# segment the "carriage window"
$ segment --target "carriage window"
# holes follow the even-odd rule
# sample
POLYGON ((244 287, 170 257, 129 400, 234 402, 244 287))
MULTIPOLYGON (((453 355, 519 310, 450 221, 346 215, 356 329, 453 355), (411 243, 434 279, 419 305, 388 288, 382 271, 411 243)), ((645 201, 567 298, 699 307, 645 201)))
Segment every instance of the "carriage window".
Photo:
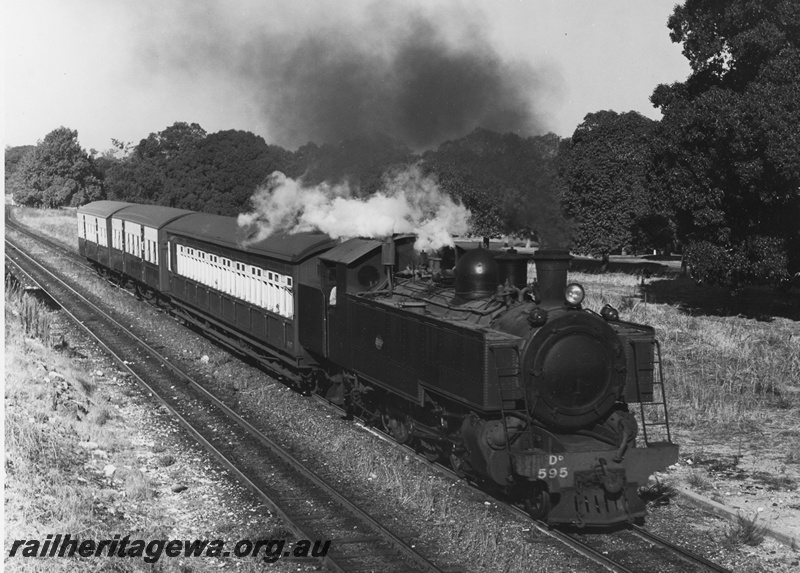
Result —
POLYGON ((294 300, 293 291, 292 286, 293 282, 291 277, 287 276, 286 278, 285 299, 284 313, 287 318, 293 318, 294 300))
POLYGON ((258 270, 256 267, 250 266, 249 270, 250 270, 248 278, 248 301, 255 304, 257 301, 257 282, 258 270))
POLYGON ((266 273, 261 279, 260 285, 261 291, 261 295, 260 306, 267 308, 268 307, 269 291, 269 286, 265 279, 266 277, 266 273))
POLYGON ((231 261, 228 259, 223 259, 223 289, 226 294, 231 294, 232 292, 233 279, 231 267, 231 261))
POLYGON ((210 255, 210 260, 212 268, 211 275, 211 280, 212 282, 210 286, 218 290, 220 289, 220 270, 218 257, 215 255, 210 255))

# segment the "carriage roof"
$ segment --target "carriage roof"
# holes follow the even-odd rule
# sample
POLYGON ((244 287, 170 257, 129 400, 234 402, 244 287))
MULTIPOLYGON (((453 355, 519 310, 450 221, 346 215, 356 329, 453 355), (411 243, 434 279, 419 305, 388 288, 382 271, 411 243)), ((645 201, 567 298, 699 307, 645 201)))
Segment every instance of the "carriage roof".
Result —
POLYGON ((256 240, 258 228, 252 225, 243 227, 239 225, 236 218, 202 213, 194 213, 175 220, 166 226, 168 232, 224 247, 264 256, 288 262, 298 262, 318 253, 329 249, 336 244, 329 236, 318 232, 304 233, 277 233, 263 239, 256 240))
POLYGON ((106 218, 124 208, 134 205, 133 203, 117 201, 112 201, 104 200, 102 201, 97 201, 78 207, 77 214, 83 214, 106 218))

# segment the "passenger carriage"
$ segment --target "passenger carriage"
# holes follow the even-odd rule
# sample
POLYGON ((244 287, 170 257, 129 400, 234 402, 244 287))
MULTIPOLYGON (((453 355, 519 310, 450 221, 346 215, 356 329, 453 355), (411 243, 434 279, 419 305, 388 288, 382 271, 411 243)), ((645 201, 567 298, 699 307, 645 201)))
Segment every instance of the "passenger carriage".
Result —
POLYGON ((165 290, 180 307, 186 318, 204 328, 213 327, 219 336, 230 336, 231 326, 239 340, 229 341, 242 349, 248 344, 289 362, 293 367, 302 367, 306 362, 307 354, 300 345, 297 319, 304 311, 303 302, 296 294, 300 285, 319 285, 317 254, 335 246, 335 241, 321 233, 276 234, 261 240, 253 240, 253 229, 240 228, 235 218, 193 212, 166 225, 169 253, 167 261, 169 284, 165 290))
POLYGON ((80 207, 77 214, 78 222, 78 245, 80 255, 95 263, 105 267, 110 267, 110 243, 109 239, 112 235, 111 216, 120 210, 134 204, 131 203, 115 201, 98 201, 80 207))
POLYGON ((169 282, 166 266, 162 264, 167 258, 167 243, 165 226, 176 219, 194 213, 188 210, 151 205, 140 205, 132 204, 115 212, 111 217, 111 256, 109 265, 111 269, 129 277, 141 284, 163 293, 167 291, 169 282))

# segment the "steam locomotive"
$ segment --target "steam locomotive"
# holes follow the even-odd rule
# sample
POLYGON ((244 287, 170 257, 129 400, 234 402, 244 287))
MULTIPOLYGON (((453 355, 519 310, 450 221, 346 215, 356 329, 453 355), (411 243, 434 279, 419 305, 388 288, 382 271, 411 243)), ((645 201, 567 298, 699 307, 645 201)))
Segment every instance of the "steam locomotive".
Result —
POLYGON ((355 238, 340 242, 320 233, 276 234, 262 240, 232 218, 157 206, 99 200, 78 209, 79 252, 102 273, 133 285, 143 296, 168 304, 174 313, 236 351, 255 358, 303 390, 318 393, 433 459, 448 462, 458 474, 496 493, 522 502, 533 517, 555 525, 606 526, 643 517, 646 509, 637 492, 651 474, 677 461, 678 448, 670 440, 659 349, 652 327, 621 321, 617 311, 607 305, 599 314, 583 308, 584 288, 566 282, 570 255, 562 250, 538 250, 534 256, 537 280, 528 285, 528 255, 484 249, 445 249, 429 256, 414 250, 415 236, 399 235, 383 239, 355 238))

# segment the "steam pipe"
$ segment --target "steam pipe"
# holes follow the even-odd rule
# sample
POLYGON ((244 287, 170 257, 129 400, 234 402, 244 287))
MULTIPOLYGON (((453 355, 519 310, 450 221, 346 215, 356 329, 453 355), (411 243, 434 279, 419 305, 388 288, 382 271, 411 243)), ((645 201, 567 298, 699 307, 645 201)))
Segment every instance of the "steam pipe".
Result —
POLYGON ((396 249, 394 240, 392 236, 389 236, 384 239, 382 246, 382 263, 386 271, 388 282, 388 292, 389 296, 392 296, 394 283, 393 270, 395 265, 396 253, 396 249))

